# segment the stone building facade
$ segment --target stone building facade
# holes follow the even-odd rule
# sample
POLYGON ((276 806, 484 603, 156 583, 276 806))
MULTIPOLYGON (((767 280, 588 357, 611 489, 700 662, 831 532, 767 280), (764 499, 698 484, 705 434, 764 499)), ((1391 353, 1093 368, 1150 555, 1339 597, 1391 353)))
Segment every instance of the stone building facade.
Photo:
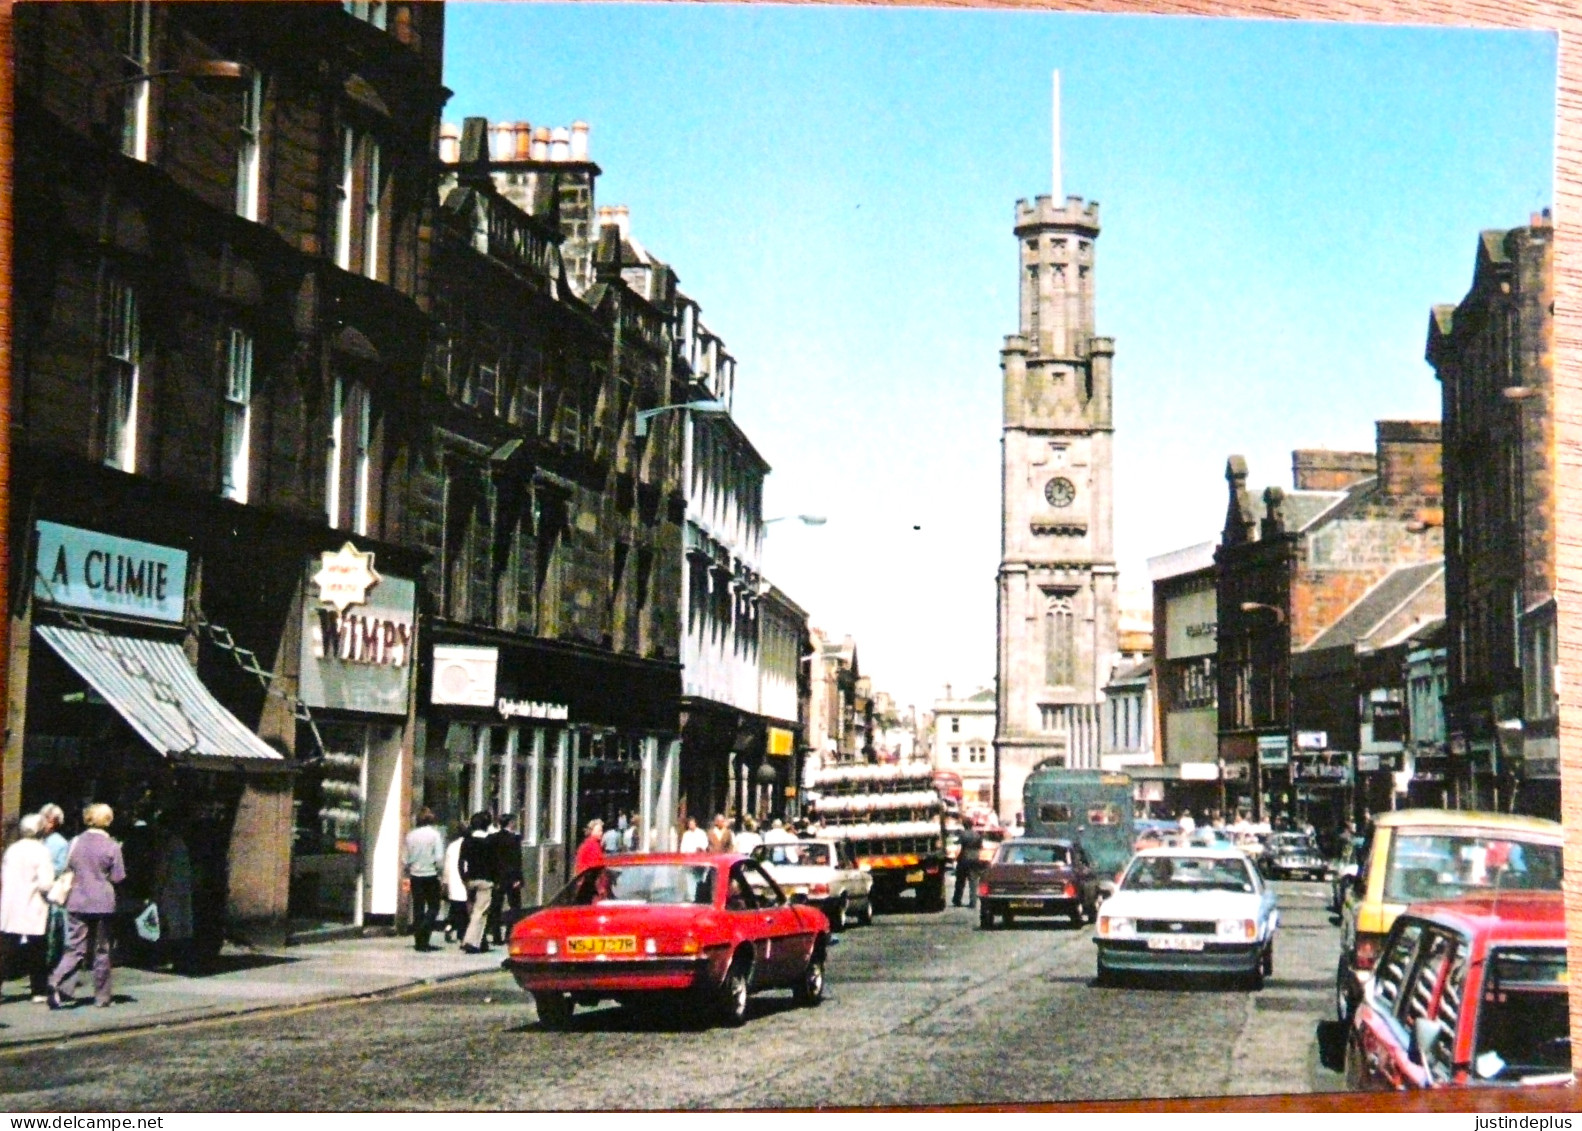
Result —
POLYGON ((1554 599, 1556 591, 1556 466, 1554 419, 1554 232, 1548 212, 1532 216, 1528 226, 1480 234, 1471 288, 1459 304, 1432 309, 1425 354, 1442 386, 1445 456, 1448 685, 1446 735, 1456 796, 1462 805, 1521 809, 1557 818, 1559 811, 1559 762, 1554 599))
POLYGON ((226 934, 256 939, 389 920, 400 905, 399 855, 415 740, 409 698, 421 556, 407 550, 404 480, 422 432, 409 407, 420 403, 433 204, 428 185, 440 110, 443 8, 421 4, 260 6, 131 3, 46 5, 17 11, 12 513, 13 523, 8 721, 0 820, 53 800, 74 817, 86 800, 110 801, 136 852, 184 843, 194 864, 193 912, 201 947, 216 949, 226 934), (153 563, 167 587, 105 602, 102 563, 153 563), (355 590, 325 585, 327 561, 372 567, 355 590))
POLYGON ((1002 454, 1002 543, 998 582, 998 692, 995 749, 998 812, 1007 821, 1019 810, 1023 780, 1036 764, 1048 760, 1075 766, 1080 744, 1096 768, 1099 742, 1080 743, 1081 734, 1097 735, 1097 707, 1115 661, 1117 629, 1117 578, 1113 545, 1112 340, 1095 334, 1095 248, 1100 229, 1098 206, 1073 196, 1060 201, 1043 196, 1016 205, 1020 310, 1017 333, 1007 337, 1001 352, 1003 379, 1002 454))
POLYGON ((1227 790, 1227 804, 1264 817, 1293 808, 1291 761, 1294 744, 1291 657, 1335 623, 1389 573, 1401 566, 1438 559, 1444 551, 1439 422, 1379 421, 1370 475, 1368 453, 1295 454, 1292 491, 1270 486, 1259 495, 1247 487, 1248 469, 1239 455, 1227 461, 1228 506, 1225 525, 1215 553, 1219 756, 1228 779, 1247 783, 1227 790))

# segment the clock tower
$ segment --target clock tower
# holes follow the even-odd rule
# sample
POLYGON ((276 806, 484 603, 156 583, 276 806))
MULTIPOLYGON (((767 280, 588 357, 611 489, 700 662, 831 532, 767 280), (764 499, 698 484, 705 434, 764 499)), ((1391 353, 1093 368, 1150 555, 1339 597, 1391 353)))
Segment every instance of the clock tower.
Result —
POLYGON ((1014 223, 1019 265, 1019 328, 1003 345, 1002 544, 998 581, 996 776, 998 811, 1006 819, 1021 810, 1022 784, 1033 765, 1050 758, 1073 768, 1098 768, 1098 708, 1117 649, 1116 571, 1113 541, 1112 339, 1094 336, 1095 248, 1100 229, 1098 204, 1075 196, 1059 199, 1058 80, 1056 76, 1056 193, 1017 203, 1014 223))

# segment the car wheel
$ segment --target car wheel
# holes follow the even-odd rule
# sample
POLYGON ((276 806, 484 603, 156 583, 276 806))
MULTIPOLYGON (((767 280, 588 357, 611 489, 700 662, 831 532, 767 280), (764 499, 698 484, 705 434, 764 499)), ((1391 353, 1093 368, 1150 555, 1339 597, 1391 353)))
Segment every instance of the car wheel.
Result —
POLYGON ((1254 972, 1247 976, 1247 986, 1251 991, 1256 992, 1263 990, 1265 983, 1265 976, 1262 964, 1260 959, 1260 965, 1254 972))
POLYGON ((1350 1026, 1352 1007, 1348 990, 1348 978, 1344 958, 1337 966, 1335 989, 1335 997, 1336 1015, 1341 1024, 1350 1026))
POLYGON ((1274 943, 1272 938, 1263 951, 1261 962, 1261 968, 1262 974, 1266 977, 1272 977, 1274 973, 1274 943))
POLYGON ((847 916, 847 899, 843 896, 832 910, 829 919, 832 932, 839 933, 845 929, 847 916))
POLYGON ((809 960, 798 983, 793 990, 794 1001, 800 1005, 810 1007, 820 1005, 824 996, 824 959, 822 953, 815 953, 809 960))
POLYGON ((749 992, 749 967, 747 962, 740 958, 732 962, 720 991, 718 1013, 720 1021, 728 1027, 740 1027, 746 1021, 749 992))
POLYGON ((1079 928, 1083 926, 1086 920, 1083 908, 1080 901, 1071 907, 1068 914, 1073 927, 1079 928))
POLYGON ((565 1028, 571 1020, 575 1007, 574 1003, 570 995, 560 992, 541 992, 533 995, 540 1023, 545 1029, 556 1030, 565 1028))
POLYGON ((985 906, 980 906, 979 923, 980 930, 993 930, 995 925, 995 918, 994 913, 985 906))
POLYGON ((868 926, 872 924, 873 920, 873 905, 871 896, 864 899, 858 917, 858 923, 863 926, 868 926))

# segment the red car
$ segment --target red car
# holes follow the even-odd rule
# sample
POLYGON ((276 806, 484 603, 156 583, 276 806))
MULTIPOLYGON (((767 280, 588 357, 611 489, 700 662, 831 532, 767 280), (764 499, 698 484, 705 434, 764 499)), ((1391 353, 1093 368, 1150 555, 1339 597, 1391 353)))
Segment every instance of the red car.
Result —
POLYGON ((533 998, 541 1022, 548 1028, 564 1027, 577 1005, 612 999, 625 1004, 672 996, 733 1026, 744 1023, 751 991, 789 987, 800 1004, 817 1005, 822 999, 830 925, 825 915, 799 897, 789 900, 758 862, 736 855, 656 854, 615 857, 578 876, 543 909, 515 925, 504 966, 533 998))
POLYGON ((1362 1089, 1393 1090, 1456 1086, 1557 1083, 1571 1080, 1566 927, 1561 893, 1523 891, 1412 906, 1395 921, 1371 973, 1363 977, 1364 989, 1349 1030, 1344 1069, 1349 1087, 1362 1089))

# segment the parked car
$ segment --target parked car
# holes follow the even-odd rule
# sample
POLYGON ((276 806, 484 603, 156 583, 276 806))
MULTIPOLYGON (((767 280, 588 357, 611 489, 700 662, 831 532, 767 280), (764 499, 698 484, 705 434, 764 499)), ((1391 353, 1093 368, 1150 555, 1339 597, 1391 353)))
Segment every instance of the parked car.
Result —
POLYGON ((1002 844, 978 881, 980 928, 993 929, 997 915, 1009 927, 1017 916, 1065 915, 1077 926, 1094 917, 1099 899, 1099 879, 1084 848, 1065 840, 1024 836, 1002 844))
POLYGON ((1095 936, 1099 984, 1111 984, 1123 973, 1190 973, 1240 976, 1257 990, 1273 972, 1275 934, 1280 920, 1275 897, 1245 855, 1234 848, 1186 848, 1151 849, 1137 854, 1123 874, 1116 892, 1100 906, 1095 936))
POLYGON ((510 935, 509 956, 502 965, 534 999, 540 1022, 548 1029, 565 1027, 577 1005, 614 999, 625 1004, 669 996, 692 1012, 703 1011, 732 1026, 743 1024, 751 991, 790 987, 798 1003, 817 1006, 824 994, 824 966, 831 928, 824 913, 786 895, 757 861, 733 855, 644 855, 622 856, 581 873, 543 909, 519 922, 510 935))
POLYGON ((1415 1089, 1448 1086, 1562 1083, 1572 1080, 1564 897, 1557 893, 1519 892, 1412 906, 1395 920, 1373 971, 1363 977, 1363 989, 1348 1035, 1344 1072, 1349 1087, 1370 1090, 1415 1089))
POLYGON ((1172 820, 1139 819, 1135 821, 1134 852, 1150 848, 1174 845, 1181 835, 1179 822, 1172 820))
POLYGON ((1341 909, 1341 951, 1336 971, 1335 993, 1337 1017, 1347 1023, 1362 993, 1358 975, 1370 971, 1397 916, 1410 904, 1514 890, 1559 890, 1562 873, 1561 850, 1563 830, 1559 823, 1532 817, 1453 810, 1402 810, 1377 814, 1356 882, 1349 885, 1341 909))
POLYGON ((752 853, 785 893, 793 897, 801 895, 825 913, 834 932, 843 931, 849 918, 863 925, 872 923, 871 876, 859 868, 847 843, 840 840, 803 840, 795 842, 771 843, 757 846, 752 853))
POLYGON ((1259 868, 1266 878, 1296 878, 1316 880, 1327 880, 1331 878, 1333 870, 1329 862, 1325 859, 1313 838, 1304 833, 1281 832, 1273 834, 1258 857, 1259 868))

